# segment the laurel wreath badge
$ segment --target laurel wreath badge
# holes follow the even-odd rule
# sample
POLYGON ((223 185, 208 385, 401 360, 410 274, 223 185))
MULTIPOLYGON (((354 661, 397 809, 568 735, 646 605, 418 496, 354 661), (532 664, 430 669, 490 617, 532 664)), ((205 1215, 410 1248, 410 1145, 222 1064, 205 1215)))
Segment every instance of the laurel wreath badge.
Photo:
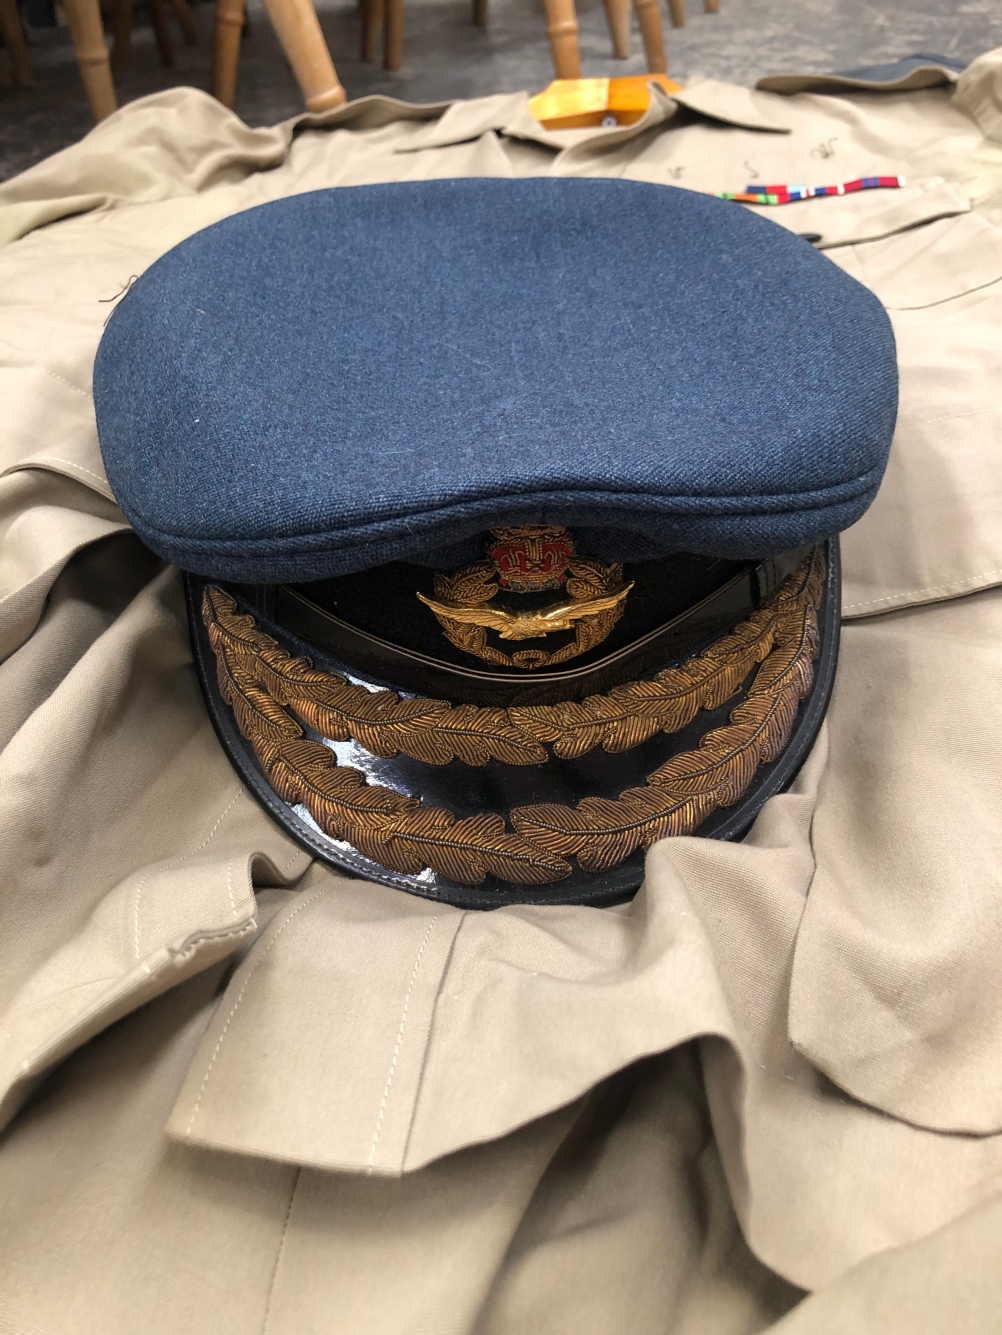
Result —
POLYGON ((827 566, 818 547, 758 610, 702 653, 647 680, 630 682, 581 701, 500 709, 369 690, 287 653, 218 585, 204 588, 202 614, 216 661, 220 692, 276 794, 291 805, 302 804, 327 836, 345 842, 382 867, 412 875, 428 868, 460 884, 477 885, 489 876, 523 885, 556 883, 571 873, 571 856, 585 872, 605 872, 663 837, 693 833, 714 809, 734 803, 746 791, 758 766, 778 758, 789 739, 801 700, 810 691, 818 648, 818 614, 827 566), (755 667, 755 676, 724 726, 709 730, 695 748, 679 753, 617 798, 588 797, 573 807, 552 803, 515 807, 507 818, 488 812, 464 818, 384 786, 369 783, 359 769, 339 765, 331 748, 307 736, 303 725, 331 740, 353 740, 376 756, 402 754, 427 763, 544 765, 550 745, 557 756, 574 759, 599 746, 610 752, 626 752, 658 732, 672 733, 687 725, 701 709, 715 709, 735 695, 755 667))
POLYGON ((574 538, 564 526, 542 524, 493 528, 485 544, 488 559, 471 563, 452 573, 436 572, 433 598, 416 591, 416 598, 431 610, 447 638, 456 647, 495 665, 529 671, 566 662, 603 643, 623 614, 632 583, 624 583, 622 566, 578 555, 574 538), (488 631, 495 632, 501 641, 539 640, 554 632, 573 631, 573 639, 558 649, 521 648, 511 652, 488 641, 488 631), (514 607, 493 601, 500 592, 524 594, 563 589, 565 596, 545 606, 514 607))

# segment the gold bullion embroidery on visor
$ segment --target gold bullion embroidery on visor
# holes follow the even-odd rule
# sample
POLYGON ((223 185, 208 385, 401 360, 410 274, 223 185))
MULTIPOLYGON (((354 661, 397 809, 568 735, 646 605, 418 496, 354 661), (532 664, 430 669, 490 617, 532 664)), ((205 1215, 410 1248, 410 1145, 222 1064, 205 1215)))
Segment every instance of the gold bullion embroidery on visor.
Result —
POLYGON ((535 525, 493 529, 487 548, 489 560, 472 563, 449 575, 440 572, 435 575, 435 599, 418 592, 416 596, 432 610, 448 640, 458 648, 495 665, 530 670, 564 663, 603 642, 623 613, 625 599, 633 584, 623 584, 621 565, 610 565, 577 555, 569 532, 561 526, 535 525), (575 631, 574 640, 556 650, 522 649, 509 653, 489 643, 487 631, 495 631, 501 640, 534 640, 558 631, 575 631), (565 587, 569 597, 541 607, 515 608, 491 603, 499 593, 529 594, 565 587))
POLYGON ((758 765, 777 759, 789 739, 800 702, 811 688, 818 645, 818 613, 825 577, 824 552, 816 548, 765 604, 720 641, 681 666, 578 703, 493 710, 366 690, 287 654, 220 588, 207 586, 201 611, 216 658, 220 691, 277 795, 292 805, 302 804, 329 838, 344 840, 379 865, 411 875, 428 868, 461 884, 480 884, 489 874, 517 884, 552 884, 570 873, 569 855, 587 872, 606 871, 665 836, 692 834, 715 808, 734 804, 748 788, 758 765), (685 725, 700 707, 714 708, 735 694, 756 662, 756 675, 725 725, 706 732, 697 747, 677 754, 648 775, 645 786, 625 790, 617 799, 587 798, 574 807, 553 803, 518 807, 509 812, 510 831, 501 815, 487 812, 461 819, 446 809, 421 805, 420 799, 368 782, 359 770, 339 765, 332 749, 307 737, 299 721, 332 740, 353 738, 376 754, 391 756, 401 752, 439 765, 455 758, 482 765, 491 757, 510 764, 540 764, 548 758, 541 741, 552 741, 556 754, 576 756, 602 744, 609 751, 627 750, 659 730, 672 732, 685 725))

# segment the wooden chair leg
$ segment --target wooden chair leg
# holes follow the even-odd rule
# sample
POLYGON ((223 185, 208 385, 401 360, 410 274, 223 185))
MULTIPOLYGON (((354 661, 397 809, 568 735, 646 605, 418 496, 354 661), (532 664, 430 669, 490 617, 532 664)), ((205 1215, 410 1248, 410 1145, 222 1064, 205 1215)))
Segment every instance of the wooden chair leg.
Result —
POLYGON ((133 25, 134 4, 135 0, 116 0, 113 18, 113 38, 111 60, 113 71, 123 71, 128 69, 131 62, 131 37, 133 25))
POLYGON ((685 26, 687 17, 686 12, 686 0, 667 0, 673 28, 685 26))
POLYGON ((719 13, 719 0, 704 0, 704 11, 707 13, 719 13))
POLYGON ((23 87, 31 86, 34 82, 32 67, 17 0, 0 0, 0 33, 9 56, 15 85, 23 87))
POLYGON ((384 16, 383 38, 384 42, 384 58, 383 65, 386 70, 399 70, 403 63, 404 13, 404 0, 383 0, 384 16))
POLYGON ((320 112, 342 105, 346 100, 346 93, 339 80, 311 0, 264 0, 265 7, 287 59, 304 96, 308 111, 320 112))
POLYGON ((214 97, 227 107, 232 109, 235 97, 240 49, 245 13, 245 0, 216 0, 212 76, 211 88, 214 97))
POLYGON ((170 30, 165 0, 149 0, 151 21, 154 31, 158 53, 162 64, 166 69, 174 66, 176 57, 172 34, 170 30))
POLYGON ((81 75, 95 121, 101 121, 118 109, 98 0, 63 0, 63 5, 81 75))
POLYGON ((486 26, 488 21, 488 0, 472 0, 472 16, 474 24, 480 26, 486 26))
POLYGON ((547 19, 547 31, 556 79, 576 79, 581 77, 581 66, 578 39, 578 28, 574 0, 544 0, 547 19))
POLYGON ((198 44, 198 32, 192 12, 186 0, 169 0, 183 37, 186 46, 194 46, 198 44))
POLYGON ((363 62, 370 63, 375 62, 380 48, 385 16, 385 0, 361 0, 361 38, 360 57, 363 62))
POLYGON ((628 59, 631 53, 631 0, 604 0, 605 13, 615 57, 621 59, 628 59))
POLYGON ((667 63, 660 15, 659 0, 633 0, 640 28, 649 73, 667 73, 667 63))

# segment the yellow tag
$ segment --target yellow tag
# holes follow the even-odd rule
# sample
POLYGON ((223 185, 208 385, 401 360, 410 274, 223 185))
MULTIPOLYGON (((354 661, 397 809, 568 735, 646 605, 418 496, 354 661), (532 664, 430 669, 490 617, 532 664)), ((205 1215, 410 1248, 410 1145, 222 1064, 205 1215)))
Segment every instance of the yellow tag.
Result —
POLYGON ((619 126, 633 124, 641 118, 650 104, 649 82, 655 80, 669 93, 680 90, 682 86, 662 74, 646 74, 638 76, 568 80, 556 80, 528 102, 532 115, 548 129, 584 128, 600 125, 611 116, 619 126))

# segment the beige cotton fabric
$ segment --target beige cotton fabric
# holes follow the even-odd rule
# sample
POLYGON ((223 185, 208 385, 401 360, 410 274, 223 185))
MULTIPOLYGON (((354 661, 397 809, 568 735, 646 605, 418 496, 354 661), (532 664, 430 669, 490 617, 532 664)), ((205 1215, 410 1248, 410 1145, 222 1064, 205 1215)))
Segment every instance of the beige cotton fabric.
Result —
POLYGON ((1002 330, 1002 51, 978 59, 954 85, 881 94, 751 91, 697 79, 631 127, 549 132, 532 121, 524 93, 421 108, 371 97, 329 114, 253 131, 200 92, 177 89, 125 107, 78 144, 0 187, 0 525, 0 1098, 0 1331, 17 1335, 538 1335, 690 1335, 983 1332, 1002 1329, 1002 1086, 997 1067, 1002 1012, 998 740, 1002 727, 1002 503, 996 453, 1002 330), (614 175, 705 190, 739 189, 754 179, 829 182, 875 172, 905 174, 906 188, 768 209, 772 223, 819 235, 827 257, 878 293, 894 323, 901 369, 901 412, 887 476, 873 509, 844 537, 846 626, 829 722, 792 790, 770 802, 740 846, 687 837, 654 846, 638 898, 616 909, 523 907, 467 914, 313 866, 244 790, 213 735, 192 668, 179 580, 130 534, 103 477, 90 396, 91 363, 108 311, 132 278, 183 237, 244 207, 316 187, 464 175, 614 175))

